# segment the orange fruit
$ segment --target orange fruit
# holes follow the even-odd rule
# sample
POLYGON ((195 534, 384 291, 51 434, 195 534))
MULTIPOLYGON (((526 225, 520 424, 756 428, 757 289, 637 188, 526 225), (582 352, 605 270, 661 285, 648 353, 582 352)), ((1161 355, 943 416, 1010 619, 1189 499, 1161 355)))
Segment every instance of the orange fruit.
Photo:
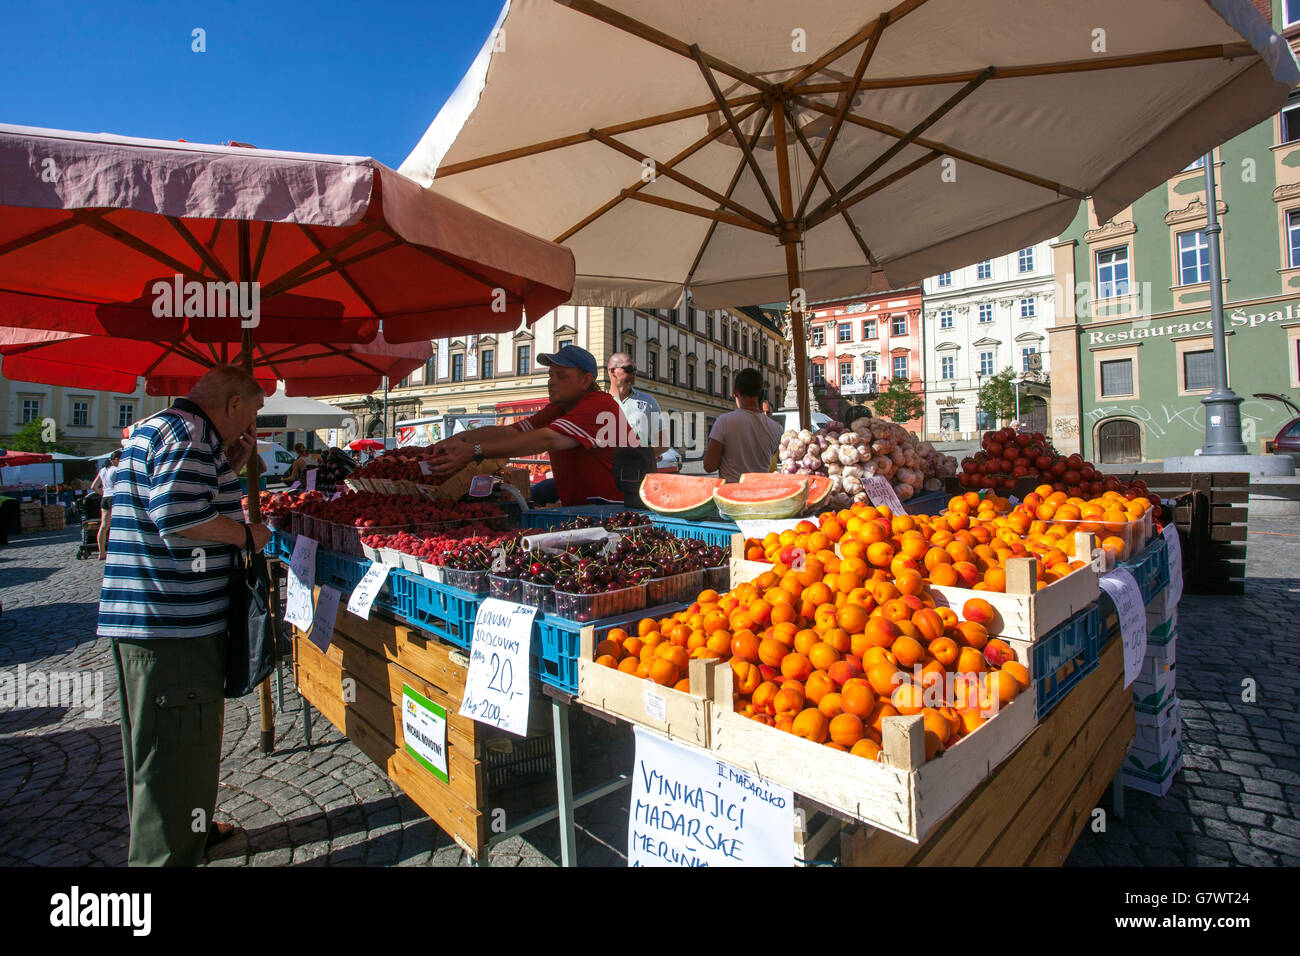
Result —
POLYGON ((828 726, 829 737, 835 743, 847 748, 853 747, 864 736, 864 726, 860 717, 849 713, 841 713, 830 720, 828 726))
POLYGON ((925 652, 924 647, 914 638, 907 636, 900 636, 893 644, 891 650, 899 665, 904 668, 910 668, 920 661, 925 652))
POLYGON ((888 663, 879 663, 869 667, 866 672, 866 678, 873 691, 886 699, 891 695, 903 679, 903 674, 895 665, 888 663))
POLYGON ((864 718, 869 715, 876 702, 876 696, 873 689, 868 681, 862 678, 853 678, 843 684, 840 690, 840 705, 845 713, 864 718))
POLYGON ((840 652, 833 646, 823 641, 813 646, 807 656, 814 670, 827 671, 831 665, 840 660, 840 652))
POLYGON ((595 657, 595 664, 613 669, 618 668, 618 662, 613 655, 606 654, 595 657))
POLYGON ((730 645, 732 656, 745 661, 754 662, 759 661, 759 654, 760 642, 756 635, 750 630, 733 630, 734 636, 731 641, 730 645))
POLYGON ((910 715, 920 713, 924 706, 924 692, 921 686, 914 684, 901 684, 894 691, 890 699, 891 704, 902 715, 910 715))
POLYGON ((796 736, 818 743, 826 742, 829 732, 829 721, 825 714, 816 708, 805 708, 794 720, 792 727, 792 732, 796 736))
POLYGON ((783 676, 801 681, 807 680, 815 668, 810 658, 798 652, 785 654, 781 661, 780 669, 783 676))
POLYGON ((649 678, 659 685, 670 686, 676 683, 681 677, 676 666, 671 662, 661 657, 651 662, 649 666, 649 678))
POLYGON ((812 673, 806 681, 805 690, 806 699, 816 706, 826 694, 834 692, 837 686, 830 676, 821 670, 812 673))
POLYGON ((638 657, 627 657, 617 663, 617 669, 624 673, 636 675, 641 662, 638 657))

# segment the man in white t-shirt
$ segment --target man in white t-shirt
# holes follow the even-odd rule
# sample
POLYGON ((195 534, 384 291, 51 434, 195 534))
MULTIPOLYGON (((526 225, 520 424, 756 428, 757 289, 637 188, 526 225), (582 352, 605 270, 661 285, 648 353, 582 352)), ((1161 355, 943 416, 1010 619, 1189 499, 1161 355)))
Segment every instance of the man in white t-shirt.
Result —
POLYGON ((707 472, 717 471, 725 482, 735 482, 745 473, 767 473, 771 459, 778 449, 782 432, 781 425, 774 419, 763 414, 759 407, 759 400, 762 390, 762 377, 758 370, 746 367, 735 376, 733 388, 737 409, 718 418, 710 432, 702 467, 707 472))
POLYGON ((618 402, 629 425, 635 432, 642 448, 652 449, 656 459, 666 451, 667 445, 663 441, 662 416, 660 407, 653 396, 635 387, 637 370, 633 360, 627 353, 617 352, 610 355, 607 366, 610 382, 608 392, 618 402))

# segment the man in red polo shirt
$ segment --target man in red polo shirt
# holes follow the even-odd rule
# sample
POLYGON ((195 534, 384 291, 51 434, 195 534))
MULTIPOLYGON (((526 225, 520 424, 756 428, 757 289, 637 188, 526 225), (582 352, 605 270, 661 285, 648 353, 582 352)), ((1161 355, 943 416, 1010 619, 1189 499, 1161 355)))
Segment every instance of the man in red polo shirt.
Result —
POLYGON ((507 426, 492 426, 472 429, 436 443, 443 456, 432 464, 433 474, 443 476, 454 474, 470 462, 491 458, 522 457, 546 452, 550 455, 556 491, 562 505, 577 505, 592 499, 622 503, 625 497, 615 477, 615 455, 618 448, 638 447, 635 432, 630 428, 617 401, 596 384, 596 360, 587 350, 568 344, 553 354, 538 356, 538 363, 549 368, 548 387, 549 405, 527 419, 507 426))

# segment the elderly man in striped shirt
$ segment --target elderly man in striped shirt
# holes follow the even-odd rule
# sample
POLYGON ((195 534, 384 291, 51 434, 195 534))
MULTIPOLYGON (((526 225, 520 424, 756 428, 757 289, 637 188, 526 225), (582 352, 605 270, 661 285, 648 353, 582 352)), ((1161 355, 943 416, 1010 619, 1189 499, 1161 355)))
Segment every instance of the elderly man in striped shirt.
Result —
POLYGON ((235 366, 220 366, 205 374, 186 397, 136 426, 125 447, 113 490, 114 508, 99 614, 98 635, 111 638, 118 679, 130 832, 129 865, 196 865, 202 858, 216 802, 224 709, 228 588, 234 555, 249 539, 259 552, 270 537, 264 526, 243 524, 238 472, 256 445, 254 423, 265 394, 249 374, 235 366))

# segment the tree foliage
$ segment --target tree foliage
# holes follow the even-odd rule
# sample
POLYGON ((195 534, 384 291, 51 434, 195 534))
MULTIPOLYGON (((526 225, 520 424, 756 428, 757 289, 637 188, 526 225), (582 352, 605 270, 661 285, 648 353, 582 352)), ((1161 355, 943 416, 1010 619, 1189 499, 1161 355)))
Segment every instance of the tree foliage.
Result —
POLYGON ((64 440, 64 436, 61 430, 55 429, 54 440, 49 442, 43 440, 44 420, 37 419, 25 424, 7 444, 8 450, 47 453, 78 454, 76 446, 64 440))
POLYGON ((924 395, 912 391, 910 380, 903 378, 892 378, 880 392, 874 403, 875 414, 897 423, 902 423, 917 417, 924 409, 924 395))

